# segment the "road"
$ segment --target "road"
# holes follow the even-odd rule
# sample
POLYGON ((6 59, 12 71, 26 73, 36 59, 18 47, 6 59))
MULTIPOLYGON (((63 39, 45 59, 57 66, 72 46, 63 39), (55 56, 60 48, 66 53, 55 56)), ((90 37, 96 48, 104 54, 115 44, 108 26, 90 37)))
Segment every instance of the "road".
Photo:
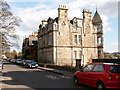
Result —
POLYGON ((60 75, 55 73, 50 72, 38 69, 32 69, 26 68, 22 66, 18 65, 8 62, 4 62, 4 68, 2 72, 2 80, 1 84, 2 90, 4 90, 14 88, 18 90, 19 88, 20 90, 23 89, 36 90, 42 88, 79 88, 79 90, 90 90, 90 88, 88 87, 82 86, 78 86, 74 85, 73 80, 73 78, 65 76, 60 75))

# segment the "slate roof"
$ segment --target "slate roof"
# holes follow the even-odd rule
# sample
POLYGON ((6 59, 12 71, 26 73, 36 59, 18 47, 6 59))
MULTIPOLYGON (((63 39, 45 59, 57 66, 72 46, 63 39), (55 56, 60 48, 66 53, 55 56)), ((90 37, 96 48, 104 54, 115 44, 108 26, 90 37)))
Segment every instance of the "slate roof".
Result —
POLYGON ((101 17, 100 16, 98 12, 97 13, 97 9, 95 13, 95 14, 92 20, 93 24, 103 23, 102 22, 101 17))

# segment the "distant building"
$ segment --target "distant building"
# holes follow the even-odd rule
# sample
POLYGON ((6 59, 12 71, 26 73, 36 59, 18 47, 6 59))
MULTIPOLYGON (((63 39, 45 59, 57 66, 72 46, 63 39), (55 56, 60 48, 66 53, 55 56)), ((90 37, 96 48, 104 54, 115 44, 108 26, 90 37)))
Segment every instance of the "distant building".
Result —
POLYGON ((93 19, 89 10, 84 9, 83 12, 83 18, 79 18, 75 17, 71 20, 68 19, 68 10, 65 5, 60 5, 58 9, 58 17, 54 18, 56 19, 49 18, 45 20, 42 20, 42 24, 39 25, 38 36, 38 58, 39 62, 44 63, 52 63, 58 65, 68 65, 75 66, 76 64, 76 60, 81 60, 81 63, 82 65, 86 65, 87 63, 91 62, 92 59, 103 58, 103 30, 102 21, 99 15, 97 9, 93 19))
POLYGON ((120 52, 116 52, 112 53, 104 52, 104 58, 107 59, 120 59, 120 52))
POLYGON ((33 60, 37 61, 37 53, 38 49, 37 51, 38 43, 37 32, 33 33, 31 34, 33 35, 30 35, 26 38, 23 40, 22 50, 22 54, 24 59, 35 59, 33 60))

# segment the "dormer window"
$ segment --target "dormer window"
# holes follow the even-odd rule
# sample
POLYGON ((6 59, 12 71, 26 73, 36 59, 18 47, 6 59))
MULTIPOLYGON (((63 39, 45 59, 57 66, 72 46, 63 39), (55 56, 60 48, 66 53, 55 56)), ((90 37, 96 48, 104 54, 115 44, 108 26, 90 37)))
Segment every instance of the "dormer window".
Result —
POLYGON ((73 30, 77 30, 77 22, 73 22, 73 30))
POLYGON ((66 25, 64 20, 62 24, 62 25, 66 25))

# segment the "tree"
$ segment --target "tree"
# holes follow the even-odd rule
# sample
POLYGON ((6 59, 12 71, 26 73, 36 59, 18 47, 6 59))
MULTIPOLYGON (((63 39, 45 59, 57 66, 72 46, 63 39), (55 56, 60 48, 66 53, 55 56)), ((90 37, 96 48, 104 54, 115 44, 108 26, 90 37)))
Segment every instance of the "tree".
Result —
POLYGON ((12 56, 10 52, 6 52, 5 54, 7 56, 5 57, 12 58, 12 56))
POLYGON ((12 54, 14 57, 14 59, 17 59, 17 53, 14 49, 12 52, 12 54))
POLYGON ((19 38, 19 36, 15 34, 16 28, 17 27, 20 25, 21 19, 18 17, 13 15, 13 14, 10 7, 5 0, 0 0, 0 33, 2 33, 2 38, 4 38, 4 39, 10 46, 14 46, 19 48, 19 46, 17 42, 17 41, 19 38))
POLYGON ((13 59, 13 58, 17 58, 17 53, 14 49, 13 51, 7 52, 5 53, 6 57, 13 59))

